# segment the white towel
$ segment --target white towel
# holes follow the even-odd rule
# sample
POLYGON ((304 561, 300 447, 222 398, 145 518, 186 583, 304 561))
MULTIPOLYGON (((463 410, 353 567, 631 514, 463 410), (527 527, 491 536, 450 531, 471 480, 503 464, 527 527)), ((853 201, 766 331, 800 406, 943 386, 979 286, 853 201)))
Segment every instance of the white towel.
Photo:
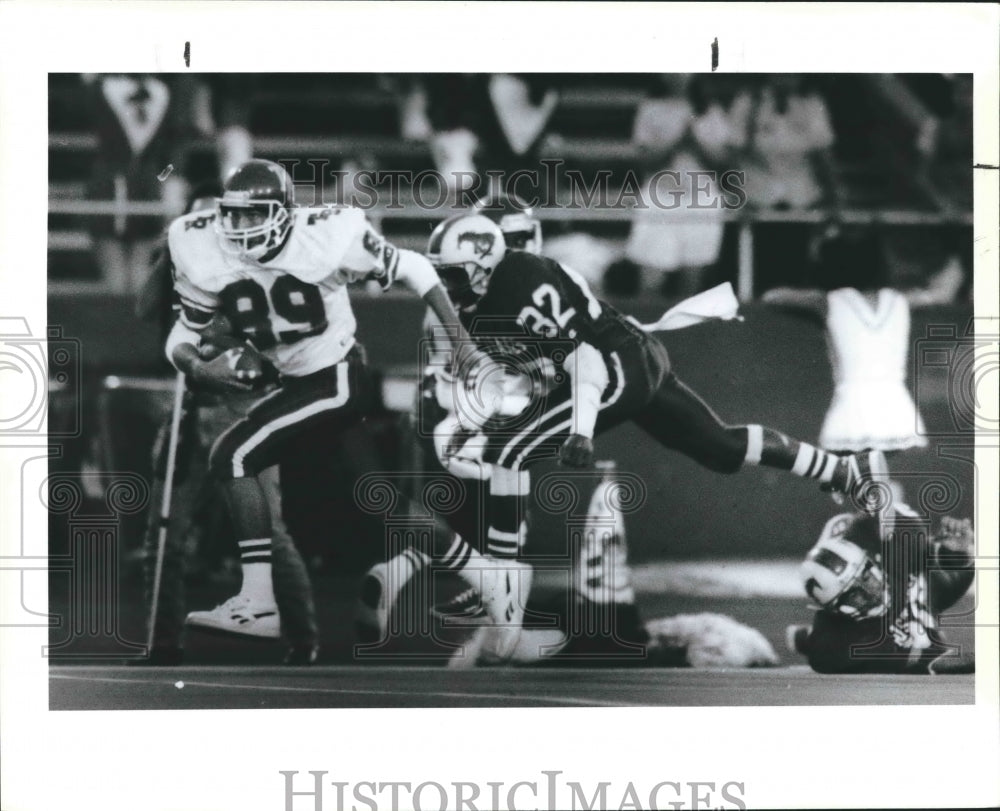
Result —
POLYGON ((738 313, 739 304, 730 283, 726 282, 682 301, 664 313, 658 321, 648 324, 643 324, 629 315, 630 320, 646 332, 666 331, 686 328, 710 320, 744 320, 738 313))

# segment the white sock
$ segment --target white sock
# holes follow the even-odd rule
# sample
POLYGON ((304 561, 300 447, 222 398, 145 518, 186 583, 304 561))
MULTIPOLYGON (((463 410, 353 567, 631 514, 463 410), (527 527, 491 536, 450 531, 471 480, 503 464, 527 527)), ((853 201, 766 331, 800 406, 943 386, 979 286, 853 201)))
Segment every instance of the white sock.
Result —
POLYGON ((268 563, 242 563, 243 580, 240 594, 265 604, 272 605, 276 603, 272 580, 272 564, 268 563))

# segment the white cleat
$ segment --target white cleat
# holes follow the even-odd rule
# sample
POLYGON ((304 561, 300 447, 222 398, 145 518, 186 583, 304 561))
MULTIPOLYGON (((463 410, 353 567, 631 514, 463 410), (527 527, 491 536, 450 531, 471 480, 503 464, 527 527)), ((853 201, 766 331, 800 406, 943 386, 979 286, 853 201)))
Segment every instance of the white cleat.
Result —
POLYGON ((533 571, 530 565, 511 560, 501 560, 486 558, 492 565, 482 570, 482 601, 487 613, 476 663, 482 666, 503 664, 509 661, 517 648, 521 633, 526 604, 530 593, 533 571))
POLYGON ((240 593, 210 611, 195 611, 188 614, 185 621, 185 625, 201 630, 264 638, 280 638, 280 617, 277 606, 273 603, 262 603, 240 593))

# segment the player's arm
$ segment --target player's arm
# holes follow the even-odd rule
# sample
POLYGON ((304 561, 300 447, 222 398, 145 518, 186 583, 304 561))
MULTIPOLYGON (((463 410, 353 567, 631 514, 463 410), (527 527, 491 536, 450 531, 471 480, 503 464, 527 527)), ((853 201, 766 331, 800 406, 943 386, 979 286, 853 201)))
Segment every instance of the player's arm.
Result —
POLYGON ((422 298, 441 324, 440 333, 445 336, 451 348, 455 375, 467 385, 478 388, 477 399, 486 405, 482 411, 496 412, 503 392, 495 383, 502 375, 494 373, 494 364, 478 350, 462 324, 433 266, 425 256, 414 251, 397 248, 376 232, 370 223, 366 224, 345 256, 343 267, 350 272, 378 281, 384 290, 399 282, 422 298))
POLYGON ((599 349, 604 309, 584 278, 571 269, 551 261, 528 255, 519 256, 514 260, 524 267, 517 267, 512 261, 500 279, 494 278, 490 286, 500 284, 499 294, 518 298, 522 302, 517 320, 533 333, 573 343, 574 347, 563 360, 562 369, 568 376, 572 387, 570 435, 564 444, 560 455, 563 463, 572 467, 588 467, 593 461, 593 435, 602 395, 609 382, 609 375, 603 353, 599 349), (524 302, 523 278, 533 279, 528 292, 530 303, 524 302))
POLYGON ((604 357, 595 346, 581 341, 562 365, 572 384, 572 421, 571 432, 560 451, 560 458, 563 464, 572 467, 589 467, 593 462, 593 435, 602 395, 609 382, 609 377, 604 357))
MULTIPOLYGON (((247 390, 252 388, 252 377, 245 371, 237 370, 232 353, 226 352, 211 360, 204 360, 199 353, 202 334, 210 325, 218 312, 219 302, 216 296, 201 289, 192 282, 184 266, 184 259, 179 259, 173 264, 174 278, 174 287, 180 303, 180 312, 166 340, 165 349, 166 357, 173 366, 193 381, 213 388, 247 390)), ((184 253, 174 248, 177 233, 172 227, 169 233, 169 244, 172 257, 183 257, 184 253)))

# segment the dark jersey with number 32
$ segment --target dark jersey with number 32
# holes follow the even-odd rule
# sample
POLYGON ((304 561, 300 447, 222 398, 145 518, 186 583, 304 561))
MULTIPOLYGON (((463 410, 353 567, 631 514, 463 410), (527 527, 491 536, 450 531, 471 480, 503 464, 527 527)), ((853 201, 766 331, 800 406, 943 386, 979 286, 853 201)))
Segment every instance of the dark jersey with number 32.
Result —
POLYGON ((532 358, 539 355, 560 366, 570 352, 581 343, 590 344, 604 356, 639 348, 651 338, 612 307, 596 298, 583 278, 574 271, 550 259, 521 251, 512 251, 502 260, 491 276, 487 292, 480 300, 474 314, 462 316, 465 325, 480 346, 495 355, 497 351, 521 356, 515 362, 530 363, 532 358))
POLYGON ((264 264, 225 251, 214 228, 215 214, 193 213, 172 222, 167 236, 175 273, 174 286, 181 300, 183 322, 196 331, 204 328, 217 312, 226 315, 236 332, 263 353, 284 376, 302 377, 341 361, 355 343, 356 322, 348 296, 348 283, 374 277, 385 289, 395 281, 399 252, 374 230, 358 208, 295 208, 291 232, 278 255, 264 264))

